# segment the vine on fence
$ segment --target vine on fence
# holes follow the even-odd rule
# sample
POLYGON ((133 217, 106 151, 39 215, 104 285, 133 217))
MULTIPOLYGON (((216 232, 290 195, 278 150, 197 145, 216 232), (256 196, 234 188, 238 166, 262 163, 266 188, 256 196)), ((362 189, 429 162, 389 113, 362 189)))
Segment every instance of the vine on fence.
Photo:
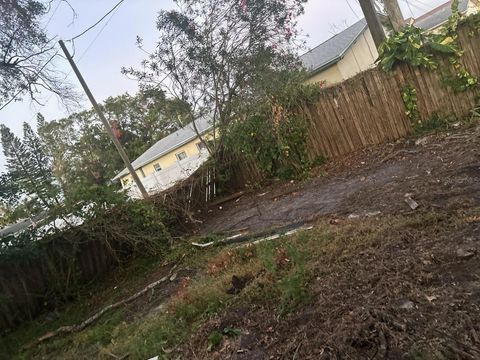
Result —
POLYGON ((270 103, 266 104, 253 115, 241 121, 236 122, 224 135, 225 147, 229 152, 254 161, 268 177, 278 177, 284 179, 289 179, 305 175, 314 165, 322 162, 322 158, 313 162, 308 159, 307 148, 308 122, 299 111, 301 107, 309 104, 317 99, 320 89, 320 85, 296 85, 287 87, 270 99, 270 103))
POLYGON ((419 122, 420 118, 418 107, 418 103, 417 92, 415 88, 410 85, 406 85, 402 91, 402 97, 404 104, 406 108, 406 114, 413 123, 419 122))
POLYGON ((445 85, 449 87, 456 93, 468 90, 477 86, 478 82, 477 77, 473 75, 461 64, 460 59, 463 55, 463 51, 459 48, 457 30, 461 20, 471 26, 471 33, 479 32, 480 26, 480 19, 478 14, 469 17, 465 20, 461 19, 461 14, 458 9, 459 4, 459 0, 452 1, 452 13, 447 22, 439 33, 431 32, 426 32, 410 24, 400 31, 395 33, 391 36, 380 46, 378 63, 383 70, 390 71, 397 62, 405 62, 416 67, 423 67, 432 70, 441 70, 445 85), (446 65, 440 60, 447 55, 449 65, 446 65))

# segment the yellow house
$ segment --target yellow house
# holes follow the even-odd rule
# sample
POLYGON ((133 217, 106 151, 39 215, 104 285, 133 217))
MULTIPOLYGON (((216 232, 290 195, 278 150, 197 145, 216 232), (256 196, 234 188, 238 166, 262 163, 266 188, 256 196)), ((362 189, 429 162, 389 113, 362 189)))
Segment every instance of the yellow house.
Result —
POLYGON ((374 62, 378 57, 378 52, 364 18, 353 25, 309 51, 301 56, 300 59, 303 65, 310 73, 309 83, 324 82, 328 86, 340 82, 374 66, 374 62))
MULTIPOLYGON (((153 192, 166 189, 177 181, 187 177, 208 158, 208 153, 205 145, 201 140, 198 134, 205 140, 209 138, 212 127, 208 119, 201 118, 190 124, 158 141, 133 162, 132 165, 148 192, 153 192)), ((127 169, 124 169, 111 180, 115 181, 120 180, 123 189, 129 189, 134 186, 132 178, 127 169)))
MULTIPOLYGON (((343 81, 359 73, 375 66, 375 62, 378 57, 378 52, 364 18, 301 56, 300 59, 304 67, 309 71, 310 75, 308 83, 324 82, 326 86, 335 84, 343 81)), ((407 24, 413 22, 414 25, 426 31, 437 31, 445 24, 452 13, 451 8, 451 0, 443 4, 415 19, 406 19, 407 24)), ((478 12, 480 8, 480 0, 460 0, 459 5, 459 10, 462 14, 467 16, 478 12)))
MULTIPOLYGON (((445 24, 452 13, 451 8, 451 1, 448 1, 419 17, 413 20, 413 24, 417 27, 424 30, 433 32, 437 32, 445 24)), ((480 8, 480 0, 460 0, 458 8, 460 13, 461 13, 465 16, 471 15, 477 12, 480 8)), ((410 18, 407 22, 412 21, 410 18)))

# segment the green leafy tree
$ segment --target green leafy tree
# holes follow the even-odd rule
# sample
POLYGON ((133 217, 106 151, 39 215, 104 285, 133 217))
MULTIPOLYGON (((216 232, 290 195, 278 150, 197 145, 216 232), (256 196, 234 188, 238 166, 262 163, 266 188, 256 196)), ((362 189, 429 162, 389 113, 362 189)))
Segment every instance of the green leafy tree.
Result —
POLYGON ((177 130, 185 124, 182 121, 183 116, 187 111, 187 105, 178 100, 167 99, 163 91, 156 89, 143 90, 134 96, 129 95, 128 93, 115 97, 111 97, 105 100, 103 107, 107 118, 117 131, 119 139, 128 151, 129 155, 133 158, 138 157, 154 143, 161 139, 170 133, 177 130))
MULTIPOLYGON (((88 110, 73 114, 66 118, 57 120, 46 123, 42 117, 39 118, 38 129, 41 140, 47 152, 53 158, 53 171, 68 198, 77 192, 82 192, 91 186, 95 187, 107 184, 125 166, 105 131, 103 125, 93 110, 88 110)), ((115 133, 131 158, 135 159, 157 141, 182 126, 179 118, 181 113, 185 111, 185 104, 178 101, 166 99, 162 91, 154 90, 144 90, 134 96, 127 94, 109 98, 102 105, 106 116, 112 125, 115 133)))
MULTIPOLYGON (((143 61, 141 69, 125 68, 122 72, 137 78, 143 87, 156 87, 162 89, 170 96, 187 104, 190 111, 185 120, 190 121, 208 115, 212 120, 214 129, 225 127, 251 113, 276 89, 285 85, 285 74, 296 68, 298 64, 294 52, 300 44, 297 42, 296 19, 303 11, 303 6, 306 0, 220 0, 177 0, 177 10, 160 11, 156 24, 160 36, 153 52, 143 61)), ((222 147, 215 141, 209 148, 211 153, 222 147)), ((143 48, 142 39, 138 38, 138 45, 143 48)))

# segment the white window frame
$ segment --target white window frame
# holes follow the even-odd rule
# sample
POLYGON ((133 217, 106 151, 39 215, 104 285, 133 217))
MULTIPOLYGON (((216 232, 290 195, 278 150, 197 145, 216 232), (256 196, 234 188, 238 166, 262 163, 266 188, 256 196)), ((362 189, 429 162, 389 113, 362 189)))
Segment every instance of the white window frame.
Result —
POLYGON ((175 154, 175 155, 177 159, 177 161, 180 161, 186 159, 188 156, 185 150, 182 151, 175 154), (182 160, 180 157, 181 154, 185 154, 185 156, 182 160))
POLYGON ((207 147, 205 143, 201 141, 200 141, 196 143, 197 148, 200 153, 202 150, 207 150, 207 147), (203 149, 202 148, 203 146, 203 149))

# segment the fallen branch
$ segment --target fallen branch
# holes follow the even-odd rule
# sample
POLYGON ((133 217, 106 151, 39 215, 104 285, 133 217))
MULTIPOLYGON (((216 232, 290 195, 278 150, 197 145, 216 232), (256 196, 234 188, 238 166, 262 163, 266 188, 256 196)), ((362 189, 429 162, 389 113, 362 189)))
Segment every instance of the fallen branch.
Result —
POLYGON ((172 267, 167 275, 163 277, 159 280, 152 283, 140 291, 129 297, 125 299, 109 305, 104 308, 103 309, 79 324, 68 326, 63 326, 54 331, 49 332, 38 338, 36 341, 25 346, 24 349, 28 349, 41 343, 51 339, 58 336, 72 333, 76 332, 81 331, 87 327, 95 322, 105 314, 111 310, 115 309, 132 302, 156 287, 165 282, 170 278, 177 266, 180 261, 182 261, 185 256, 185 253, 176 265, 172 267))

